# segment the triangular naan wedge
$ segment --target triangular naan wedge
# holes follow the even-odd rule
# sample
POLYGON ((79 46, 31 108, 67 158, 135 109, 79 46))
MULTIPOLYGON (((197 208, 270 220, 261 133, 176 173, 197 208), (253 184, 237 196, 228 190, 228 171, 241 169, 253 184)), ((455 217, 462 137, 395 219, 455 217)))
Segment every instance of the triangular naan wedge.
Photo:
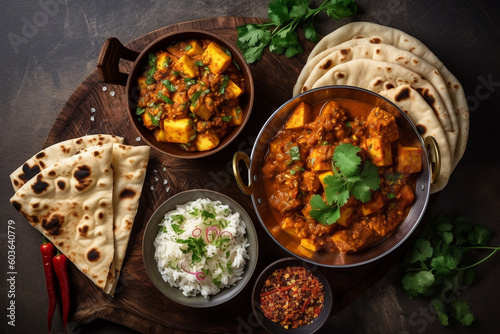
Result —
POLYGON ((29 159, 21 166, 10 175, 11 182, 15 192, 22 187, 25 183, 35 176, 42 170, 55 163, 72 156, 81 149, 98 145, 102 145, 108 143, 123 143, 124 138, 106 134, 99 134, 95 135, 88 135, 77 138, 71 139, 55 144, 44 149, 29 159))
POLYGON ((11 199, 13 206, 24 215, 32 225, 51 241, 72 263, 100 288, 104 288, 110 272, 110 267, 114 256, 113 227, 113 195, 112 144, 98 146, 49 166, 23 185, 11 199))
POLYGON ((113 144, 113 159, 112 164, 114 171, 113 205, 114 211, 114 255, 113 264, 115 271, 114 280, 108 280, 105 288, 105 292, 113 296, 117 285, 119 276, 125 256, 132 228, 137 211, 145 177, 150 151, 150 146, 132 146, 113 144))

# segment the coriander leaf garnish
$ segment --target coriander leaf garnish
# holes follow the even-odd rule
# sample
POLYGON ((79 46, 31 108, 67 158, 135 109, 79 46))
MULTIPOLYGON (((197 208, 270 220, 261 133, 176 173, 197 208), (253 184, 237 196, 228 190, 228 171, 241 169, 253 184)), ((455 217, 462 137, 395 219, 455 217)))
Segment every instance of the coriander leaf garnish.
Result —
POLYGON ((340 217, 340 211, 338 206, 327 205, 319 195, 315 195, 311 197, 310 203, 312 207, 310 214, 314 219, 324 225, 330 225, 336 222, 340 217))
POLYGON ((414 241, 412 246, 406 254, 402 263, 403 274, 401 281, 404 290, 409 298, 415 298, 419 296, 430 299, 437 312, 438 317, 442 325, 447 326, 454 319, 465 326, 469 326, 474 321, 474 317, 467 303, 456 294, 463 285, 471 285, 474 279, 474 272, 472 268, 485 261, 499 251, 500 247, 492 247, 488 245, 493 233, 489 228, 481 225, 473 224, 462 216, 450 217, 443 215, 438 215, 431 218, 419 237, 414 241), (482 259, 470 265, 465 265, 466 260, 465 255, 469 250, 487 250, 492 251, 482 259))
POLYGON ((312 42, 317 42, 319 39, 319 34, 314 27, 313 21, 315 16, 321 12, 325 12, 332 19, 340 19, 352 15, 358 10, 354 0, 324 0, 318 8, 309 8, 310 0, 273 0, 268 5, 268 15, 269 21, 261 24, 248 24, 237 27, 238 35, 237 45, 242 51, 245 59, 249 64, 260 60, 266 47, 272 52, 279 54, 284 54, 288 57, 292 57, 303 52, 296 30, 300 27, 304 30, 304 36, 312 42))
POLYGON ((185 254, 191 252, 192 252, 191 258, 193 263, 200 262, 205 255, 206 253, 206 245, 203 239, 201 238, 190 237, 187 239, 176 239, 176 242, 180 243, 184 243, 187 244, 187 249, 181 249, 181 251, 185 254))
POLYGON ((158 97, 160 98, 166 103, 171 105, 175 103, 168 97, 161 92, 158 92, 158 97))
POLYGON ((364 203, 368 202, 372 196, 372 190, 378 190, 380 186, 380 178, 378 174, 378 168, 368 159, 361 169, 361 158, 356 154, 362 150, 354 145, 346 143, 342 143, 335 148, 332 159, 335 170, 334 174, 326 176, 323 181, 325 186, 326 204, 319 196, 309 202, 312 207, 311 216, 323 224, 330 224, 335 223, 340 216, 340 207, 346 204, 351 195, 364 203), (328 219, 322 215, 328 216, 329 214, 333 217, 328 219), (332 210, 326 208, 331 206, 332 210), (321 220, 316 219, 317 216, 321 220))
POLYGON ((170 92, 174 92, 177 91, 176 87, 174 86, 170 80, 166 79, 165 78, 162 82, 162 83, 170 92))
POLYGON ((300 150, 298 146, 291 146, 288 152, 290 156, 292 161, 300 161, 301 157, 300 156, 300 150))

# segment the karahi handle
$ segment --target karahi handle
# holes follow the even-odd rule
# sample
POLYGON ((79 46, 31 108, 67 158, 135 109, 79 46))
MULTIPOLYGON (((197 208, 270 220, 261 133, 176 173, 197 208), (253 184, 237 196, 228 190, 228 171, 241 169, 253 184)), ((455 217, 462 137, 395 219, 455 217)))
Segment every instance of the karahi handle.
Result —
POLYGON ((101 77, 101 81, 111 84, 118 84, 126 87, 126 85, 129 74, 121 72, 119 68, 120 59, 125 59, 131 61, 135 61, 139 55, 139 53, 126 47, 115 37, 108 37, 106 40, 101 49, 97 63, 97 69, 101 77))

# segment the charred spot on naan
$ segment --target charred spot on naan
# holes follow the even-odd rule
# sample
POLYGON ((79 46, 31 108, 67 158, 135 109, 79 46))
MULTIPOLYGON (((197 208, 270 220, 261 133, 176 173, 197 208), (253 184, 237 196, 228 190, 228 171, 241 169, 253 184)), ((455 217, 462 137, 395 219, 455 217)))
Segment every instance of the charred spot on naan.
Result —
POLYGON ((332 65, 333 63, 331 59, 326 60, 321 66, 320 64, 320 68, 325 69, 323 70, 328 70, 332 65))
POLYGON ((40 173, 41 170, 39 165, 35 164, 34 166, 31 166, 27 163, 25 163, 22 167, 22 169, 23 173, 19 175, 19 179, 20 179, 25 182, 29 181, 31 179, 39 173, 40 173))
POLYGON ((49 186, 49 183, 45 182, 43 179, 42 175, 38 174, 40 175, 37 175, 37 178, 36 182, 32 185, 32 188, 35 194, 41 194, 46 191, 49 186))
POLYGON ((435 97, 431 94, 428 88, 424 88, 418 87, 420 88, 416 88, 417 91, 424 99, 429 105, 436 113, 436 116, 438 113, 435 105, 436 101, 435 97))
POLYGON ((395 97, 395 101, 397 102, 401 102, 402 101, 410 98, 410 90, 407 86, 399 91, 395 97))
POLYGON ((83 166, 78 166, 73 175, 75 179, 76 179, 78 183, 75 187, 78 191, 82 191, 89 187, 92 182, 93 181, 89 178, 91 175, 91 169, 90 167, 86 165, 81 165, 83 166))
POLYGON ((134 198, 136 194, 136 191, 129 189, 126 188, 120 192, 119 197, 121 199, 130 198, 134 198))
POLYGON ((16 201, 12 201, 12 203, 14 207, 17 211, 21 211, 22 205, 18 202, 16 201))
POLYGON ((78 231, 81 237, 86 238, 88 235, 89 226, 85 225, 81 227, 78 227, 78 231))
POLYGON ((42 228, 46 231, 51 235, 55 236, 60 234, 62 225, 63 225, 64 221, 64 216, 57 213, 55 213, 47 219, 42 219, 42 228))
POLYGON ((98 261, 100 257, 100 253, 96 248, 92 248, 87 254, 87 259, 92 262, 98 261))
POLYGON ((63 180, 59 180, 58 182, 57 180, 57 185, 59 189, 64 190, 66 185, 66 184, 63 180))

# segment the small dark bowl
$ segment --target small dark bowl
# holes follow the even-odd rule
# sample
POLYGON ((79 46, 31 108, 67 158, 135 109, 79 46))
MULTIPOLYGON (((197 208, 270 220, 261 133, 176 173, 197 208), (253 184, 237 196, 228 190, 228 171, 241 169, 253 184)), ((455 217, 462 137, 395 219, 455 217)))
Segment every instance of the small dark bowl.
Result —
POLYGON ((220 193, 209 190, 201 190, 197 189, 182 192, 175 195, 167 200, 154 212, 146 226, 143 238, 142 249, 143 262, 148 276, 159 291, 170 299, 180 304, 195 308, 203 308, 215 306, 226 302, 236 296, 246 285, 252 276, 258 260, 258 241, 256 231, 250 216, 247 213, 240 205, 230 198, 220 193), (249 257, 244 270, 242 277, 235 286, 223 289, 218 293, 212 296, 208 299, 200 295, 187 297, 182 294, 181 290, 176 287, 172 287, 169 283, 164 281, 160 273, 157 268, 157 263, 154 257, 155 252, 154 241, 160 229, 159 223, 163 220, 165 214, 175 209, 177 205, 182 205, 188 202, 197 200, 199 198, 208 198, 213 201, 219 200, 223 205, 228 205, 233 212, 239 212, 241 219, 246 223, 246 236, 249 245, 247 249, 249 257))
POLYGON ((102 81, 126 86, 128 105, 128 116, 135 130, 148 145, 162 153, 177 158, 192 159, 205 157, 220 151, 232 142, 242 130, 250 117, 254 100, 254 86, 251 71, 238 48, 227 39, 207 31, 195 30, 182 30, 169 33, 157 39, 148 45, 142 52, 138 53, 125 47, 115 38, 108 38, 101 49, 97 65, 102 81), (135 114, 140 90, 137 84, 137 79, 142 73, 150 52, 165 50, 168 45, 189 39, 207 39, 215 42, 230 52, 241 71, 245 82, 245 93, 239 98, 244 118, 241 125, 233 127, 216 148, 208 151, 186 151, 174 143, 157 142, 152 131, 145 127, 135 114), (129 74, 120 72, 118 64, 121 59, 126 59, 134 62, 129 74))
POLYGON ((293 257, 288 257, 276 261, 267 266, 261 273, 255 282, 252 293, 252 306, 253 312, 262 327, 273 334, 310 334, 319 330, 325 323, 328 319, 332 310, 333 302, 331 287, 327 279, 321 272, 319 267, 293 257), (265 317, 260 307, 260 292, 266 278, 277 269, 286 267, 288 266, 297 266, 304 267, 310 271, 315 276, 316 276, 323 285, 325 297, 324 307, 319 316, 309 324, 296 328, 291 328, 287 329, 265 317))

